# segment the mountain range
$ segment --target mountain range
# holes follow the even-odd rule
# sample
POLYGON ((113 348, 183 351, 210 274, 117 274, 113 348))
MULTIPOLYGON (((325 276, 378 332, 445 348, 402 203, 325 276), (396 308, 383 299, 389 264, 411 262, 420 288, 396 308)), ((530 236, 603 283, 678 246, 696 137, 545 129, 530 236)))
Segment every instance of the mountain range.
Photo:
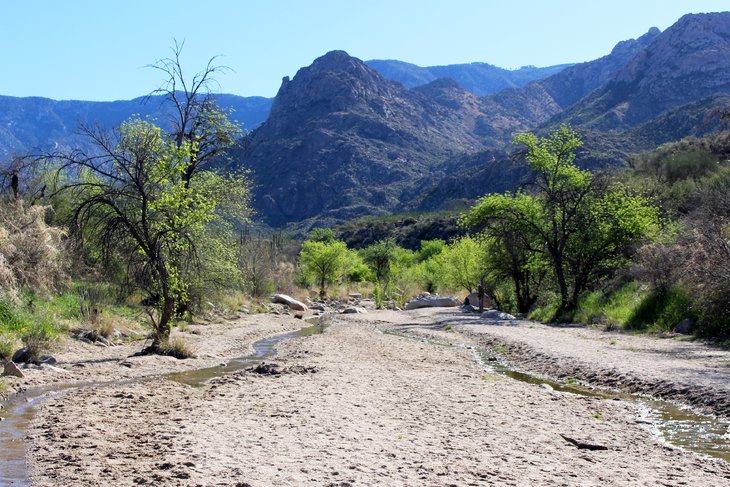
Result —
MULTIPOLYGON (((423 68, 398 61, 362 61, 342 51, 330 51, 291 77, 285 77, 274 100, 220 95, 219 104, 235 109, 234 117, 253 130, 245 145, 233 153, 236 164, 253 170, 254 200, 259 217, 273 227, 327 225, 361 216, 458 207, 487 192, 508 190, 528 176, 524 164, 511 155, 510 139, 515 132, 529 130, 543 133, 564 122, 580 130, 586 142, 578 160, 585 168, 624 164, 629 153, 653 149, 659 144, 690 135, 701 135, 722 127, 719 114, 730 110, 730 13, 688 14, 662 33, 655 27, 639 38, 621 42, 607 55, 589 62, 543 68, 526 67, 512 72, 481 63, 423 68)), ((78 144, 72 132, 77 120, 116 124, 132 113, 165 115, 159 101, 138 99, 124 102, 59 102, 45 99, 0 97, 0 156, 46 144, 78 144)))

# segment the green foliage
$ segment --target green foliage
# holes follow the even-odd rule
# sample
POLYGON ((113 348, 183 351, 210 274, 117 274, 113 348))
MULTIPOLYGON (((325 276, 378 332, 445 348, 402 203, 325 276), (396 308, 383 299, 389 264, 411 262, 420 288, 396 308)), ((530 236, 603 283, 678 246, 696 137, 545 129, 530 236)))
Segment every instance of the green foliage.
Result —
POLYGON ((469 237, 463 237, 445 248, 437 258, 441 262, 442 280, 445 286, 451 289, 463 289, 470 293, 476 292, 478 286, 488 279, 490 270, 486 264, 486 249, 482 240, 469 237))
POLYGON ((446 247, 446 241, 439 239, 434 240, 427 240, 421 241, 420 245, 420 249, 417 254, 416 260, 419 262, 423 262, 435 257, 441 253, 446 247))
POLYGON ((383 309, 385 305, 385 298, 386 300, 385 292, 380 284, 376 284, 373 290, 373 294, 375 305, 377 309, 383 309))
POLYGON ((299 255, 299 264, 304 274, 308 276, 320 286, 320 296, 326 296, 326 285, 334 283, 341 279, 345 272, 348 261, 348 250, 344 242, 336 241, 329 243, 314 241, 305 241, 299 255))
MULTIPOLYGON (((56 342, 61 331, 47 305, 41 301, 30 301, 29 305, 16 306, 6 301, 0 301, 0 333, 3 337, 4 347, 9 347, 19 339, 27 349, 32 361, 37 361, 43 353, 51 349, 56 342)), ((3 353, 7 353, 6 349, 3 353)))
POLYGON ((636 307, 626 323, 629 329, 649 329, 653 331, 673 331, 674 327, 683 320, 688 318, 696 321, 701 316, 692 299, 684 290, 677 286, 673 286, 666 290, 657 291, 647 294, 636 307))
POLYGON ((597 177, 575 165, 575 151, 583 144, 575 131, 564 125, 542 139, 530 133, 517 134, 514 142, 523 146, 527 162, 535 173, 534 192, 485 196, 461 219, 464 225, 489 237, 493 242, 491 254, 501 256, 491 261, 504 277, 509 276, 513 281, 519 307, 525 311, 535 300, 534 292, 525 292, 540 282, 545 275, 550 276, 560 297, 559 310, 573 310, 577 305, 578 298, 584 291, 629 262, 628 257, 636 243, 657 233, 659 226, 659 210, 645 198, 631 193, 624 185, 597 177))
POLYGON ((573 316, 574 321, 588 325, 598 324, 611 328, 616 327, 625 328, 629 327, 636 310, 647 297, 648 291, 637 282, 630 282, 612 292, 607 293, 599 290, 585 293, 579 300, 578 305, 573 316))
POLYGON ((387 282, 391 275, 392 267, 398 257, 397 247, 393 240, 385 240, 361 250, 360 253, 365 263, 369 266, 373 273, 377 282, 382 283, 387 282))
POLYGON ((15 351, 19 348, 19 341, 16 335, 12 333, 8 332, 0 332, 0 363, 10 360, 15 351))
POLYGON ((105 256, 114 256, 129 271, 139 287, 145 290, 158 304, 159 317, 155 324, 155 344, 165 341, 169 334, 169 322, 175 312, 182 308, 190 309, 190 303, 218 287, 241 282, 234 247, 231 241, 231 221, 243 219, 248 211, 248 181, 245 174, 221 174, 203 170, 199 166, 202 145, 210 141, 186 138, 171 140, 155 124, 136 118, 123 123, 119 128, 114 146, 105 134, 89 131, 88 135, 96 142, 101 156, 88 157, 72 154, 61 158, 61 169, 78 170, 78 176, 68 181, 61 189, 73 195, 73 215, 84 239, 100 250, 98 258, 113 262, 105 256))
POLYGON ((373 274, 369 267, 367 266, 358 252, 352 250, 348 250, 347 256, 348 266, 347 264, 346 276, 349 281, 355 283, 360 283, 372 281, 375 279, 373 274))
POLYGON ((330 228, 315 227, 311 230, 307 240, 316 242, 327 243, 331 243, 337 240, 335 232, 330 228))

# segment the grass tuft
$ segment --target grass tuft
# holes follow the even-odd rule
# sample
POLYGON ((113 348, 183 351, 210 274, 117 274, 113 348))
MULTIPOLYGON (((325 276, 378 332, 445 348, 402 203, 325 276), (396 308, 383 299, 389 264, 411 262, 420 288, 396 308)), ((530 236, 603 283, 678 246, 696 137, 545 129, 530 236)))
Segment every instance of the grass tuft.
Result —
POLYGON ((180 337, 172 337, 165 343, 160 345, 157 351, 158 354, 166 356, 171 356, 178 359, 196 358, 196 355, 193 349, 185 340, 180 337))

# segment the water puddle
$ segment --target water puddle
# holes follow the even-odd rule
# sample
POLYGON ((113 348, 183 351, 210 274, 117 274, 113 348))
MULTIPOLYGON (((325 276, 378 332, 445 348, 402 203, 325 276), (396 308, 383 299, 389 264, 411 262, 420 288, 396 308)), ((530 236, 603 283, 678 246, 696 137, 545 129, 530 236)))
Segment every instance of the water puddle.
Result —
POLYGON ((253 343, 254 353, 247 356, 233 359, 225 364, 217 366, 189 371, 167 374, 163 377, 177 382, 193 386, 200 386, 210 379, 216 377, 251 367, 259 363, 263 359, 270 357, 276 354, 276 346, 280 343, 289 339, 314 335, 323 332, 324 326, 319 324, 314 324, 294 332, 283 335, 266 338, 253 343))
MULTIPOLYGON (((700 413, 689 408, 671 402, 644 396, 588 387, 577 383, 557 381, 513 369, 504 364, 495 353, 486 350, 474 349, 475 358, 485 370, 518 381, 538 385, 546 384, 558 392, 599 398, 609 400, 623 400, 636 405, 638 412, 637 422, 646 424, 654 434, 669 444, 698 453, 722 459, 730 463, 730 422, 723 421, 713 416, 700 413)), ((417 340, 439 346, 461 347, 462 346, 438 340, 433 340, 386 329, 383 333, 417 340)))
MULTIPOLYGON (((0 486, 26 487, 30 485, 25 459, 26 449, 24 438, 39 404, 48 399, 57 398, 61 395, 84 388, 104 385, 104 383, 88 382, 69 385, 50 385, 27 390, 4 403, 0 404, 0 445, 0 486)), ((193 386, 199 386, 209 379, 255 365, 263 359, 276 355, 276 345, 287 340, 322 333, 327 325, 329 317, 306 319, 309 325, 297 331, 263 339, 253 343, 254 354, 230 360, 225 365, 176 373, 165 374, 158 376, 111 382, 107 384, 115 384, 147 381, 155 379, 165 378, 193 386)))

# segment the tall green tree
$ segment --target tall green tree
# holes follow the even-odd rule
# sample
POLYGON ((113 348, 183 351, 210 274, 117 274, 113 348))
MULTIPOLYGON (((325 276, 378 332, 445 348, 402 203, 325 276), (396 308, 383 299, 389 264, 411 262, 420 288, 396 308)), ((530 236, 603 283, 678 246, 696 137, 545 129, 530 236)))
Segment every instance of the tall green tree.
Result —
POLYGON ((166 81, 157 92, 164 94, 173 117, 166 125, 172 129, 167 132, 149 121, 133 118, 112 131, 87 126, 80 129, 94 147, 89 152, 75 151, 48 155, 55 163, 58 185, 55 193, 73 194, 69 205, 73 226, 83 238, 100 250, 102 260, 125 262, 130 279, 147 293, 156 313, 150 313, 153 327, 153 341, 150 351, 163 354, 169 337, 171 320, 178 310, 189 305, 191 292, 201 292, 213 285, 235 281, 238 275, 234 245, 229 240, 231 226, 235 221, 245 219, 249 212, 249 182, 244 174, 223 174, 210 170, 240 138, 242 131, 217 107, 208 89, 215 73, 225 68, 213 65, 213 58, 203 70, 186 79, 180 60, 181 45, 175 45, 172 57, 152 65, 166 74, 166 81))
POLYGON ((318 284, 320 289, 319 293, 321 297, 326 297, 326 285, 335 283, 344 275, 348 261, 348 250, 346 244, 340 241, 325 242, 306 240, 302 246, 299 256, 299 263, 304 272, 312 277, 318 284))
POLYGON ((360 252, 366 264, 370 267, 374 274, 376 279, 380 283, 386 283, 390 277, 392 264, 397 260, 397 247, 394 241, 390 240, 384 240, 363 249, 360 252))
MULTIPOLYGON (((502 250, 519 249, 520 253, 511 256, 520 269, 527 270, 540 268, 540 257, 549 267, 560 297, 560 310, 574 309, 581 293, 598 280, 626 262, 625 258, 635 243, 652 233, 659 224, 659 211, 643 197, 631 194, 624 186, 593 175, 575 165, 575 151, 583 144, 578 134, 567 126, 561 126, 546 137, 540 138, 530 133, 518 134, 514 141, 523 147, 526 160, 536 175, 532 193, 519 192, 512 195, 486 195, 468 212, 463 221, 469 227, 500 241, 502 250)), ((524 281, 513 268, 513 279, 524 281)))
POLYGON ((179 147, 173 142, 166 139, 161 129, 153 124, 139 119, 133 119, 122 124, 113 134, 87 129, 86 135, 95 141, 96 151, 91 155, 76 153, 58 156, 59 172, 76 176, 66 180, 57 191, 73 193, 73 224, 82 230, 84 238, 100 248, 104 255, 122 255, 137 284, 148 293, 158 312, 153 318, 153 338, 152 351, 162 351, 169 337, 171 321, 179 304, 187 302, 191 281, 188 275, 191 268, 200 269, 206 257, 200 250, 207 250, 201 237, 215 225, 225 225, 224 202, 235 202, 237 212, 246 212, 249 186, 246 179, 232 174, 224 175, 203 171, 194 171, 192 179, 187 173, 190 154, 198 149, 194 143, 186 143, 179 147))

